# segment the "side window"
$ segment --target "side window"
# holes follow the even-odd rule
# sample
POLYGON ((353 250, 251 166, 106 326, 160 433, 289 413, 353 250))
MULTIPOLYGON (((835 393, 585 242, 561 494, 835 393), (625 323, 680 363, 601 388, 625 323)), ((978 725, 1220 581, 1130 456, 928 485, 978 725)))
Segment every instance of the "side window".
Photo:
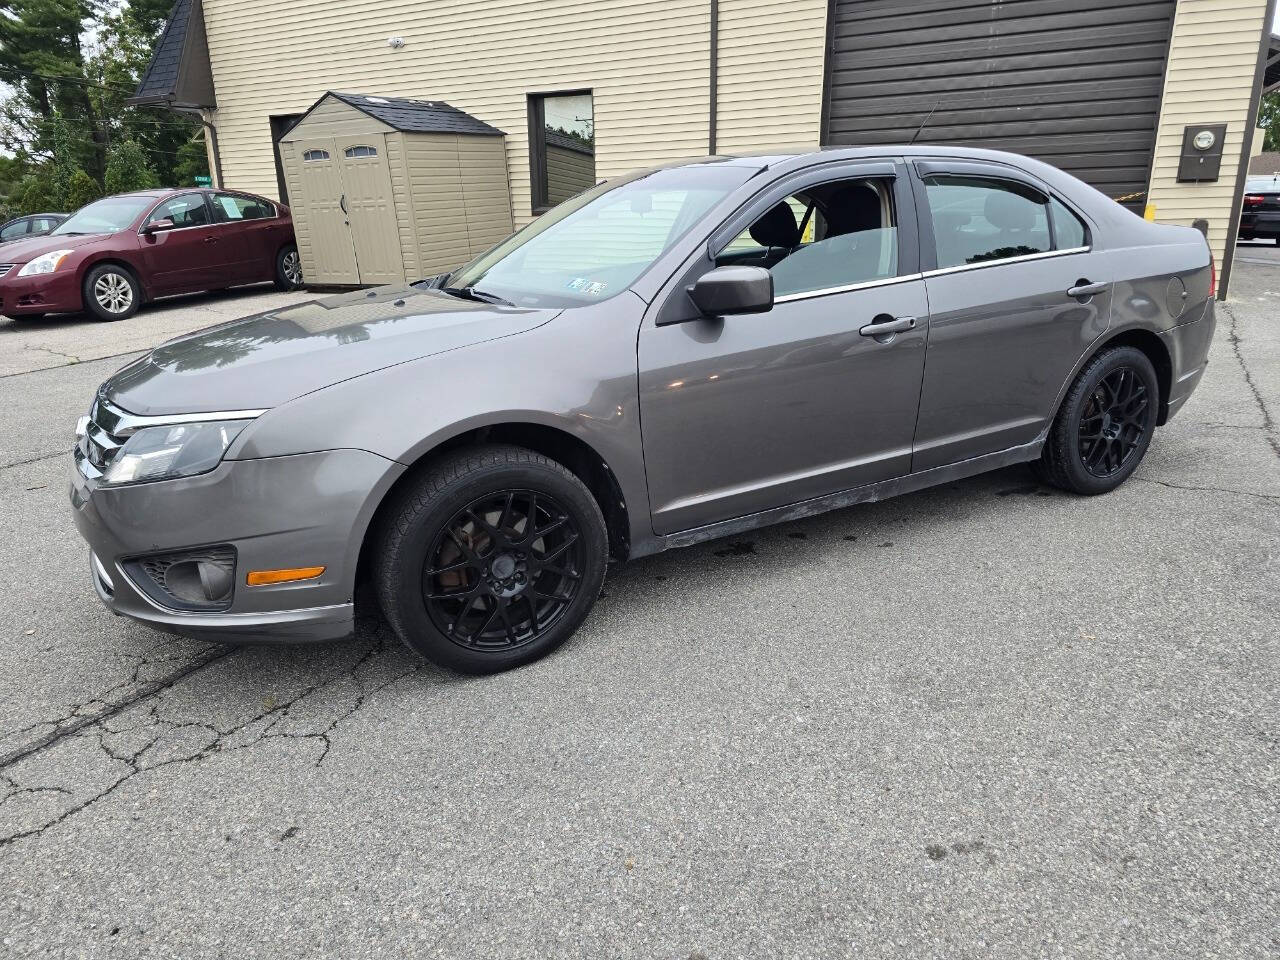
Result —
POLYGON ((171 220, 177 228, 209 225, 209 213, 202 194, 192 193, 174 197, 157 206, 147 218, 148 223, 167 218, 171 220))
POLYGON ((895 277, 898 271, 898 239, 891 178, 861 178, 836 181, 813 187, 770 208, 740 236, 726 246, 717 256, 717 264, 742 263, 764 266, 772 271, 776 296, 824 290, 895 277))
POLYGON ((344 156, 351 159, 373 157, 377 157, 377 148, 367 145, 355 145, 344 149, 344 156))
POLYGON ((31 221, 30 233, 37 235, 45 235, 57 226, 57 221, 51 218, 36 218, 31 221))
POLYGON ((1055 198, 1051 198, 1050 206, 1054 229, 1055 249, 1067 250, 1090 246, 1088 229, 1078 216, 1055 198))
POLYGON ((927 177, 925 181, 939 268, 987 262, 1049 251, 1051 247, 1047 198, 1030 188, 1008 181, 963 177, 927 177))
POLYGON ((274 216, 274 211, 268 202, 257 198, 220 193, 212 197, 217 218, 220 222, 263 219, 274 216))
POLYGON ((0 241, 6 241, 16 239, 27 234, 29 225, 29 220, 22 219, 6 226, 0 232, 0 241))
POLYGON ((328 151, 321 149, 311 149, 303 151, 302 158, 303 162, 313 162, 326 161, 330 159, 328 151))

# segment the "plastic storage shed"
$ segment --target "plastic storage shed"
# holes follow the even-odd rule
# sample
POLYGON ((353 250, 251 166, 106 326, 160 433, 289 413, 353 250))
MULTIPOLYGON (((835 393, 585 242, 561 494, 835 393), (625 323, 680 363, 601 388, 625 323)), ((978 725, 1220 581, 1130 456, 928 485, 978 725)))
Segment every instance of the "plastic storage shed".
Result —
POLYGON ((411 281, 439 274, 467 262, 511 233, 513 224, 503 132, 443 102, 345 93, 327 92, 280 138, 278 147, 293 216, 303 274, 307 283, 322 285, 369 285, 411 281))

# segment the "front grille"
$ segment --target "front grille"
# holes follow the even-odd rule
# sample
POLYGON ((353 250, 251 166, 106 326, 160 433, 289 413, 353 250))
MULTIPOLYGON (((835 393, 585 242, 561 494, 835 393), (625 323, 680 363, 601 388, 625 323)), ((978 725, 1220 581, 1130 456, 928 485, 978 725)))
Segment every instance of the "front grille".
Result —
POLYGON ((228 544, 147 556, 126 561, 123 565, 136 585, 157 603, 173 609, 191 611, 214 611, 228 609, 233 598, 236 562, 236 549, 228 544))
POLYGON ((92 406, 84 432, 76 447, 76 460, 83 474, 90 479, 97 479, 107 470, 128 438, 115 431, 119 431, 125 414, 99 397, 92 406))
POLYGON ((14 263, 0 263, 0 278, 2 278, 8 274, 10 270, 14 267, 14 263))

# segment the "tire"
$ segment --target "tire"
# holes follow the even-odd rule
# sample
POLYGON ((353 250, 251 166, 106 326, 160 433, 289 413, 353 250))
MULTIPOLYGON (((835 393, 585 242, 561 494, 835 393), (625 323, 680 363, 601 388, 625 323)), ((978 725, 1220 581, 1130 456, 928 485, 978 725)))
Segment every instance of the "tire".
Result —
POLYGON ((82 289, 84 308, 91 315, 100 321, 111 322, 124 320, 134 315, 140 306, 142 295, 141 287, 130 271, 116 264, 102 264, 92 268, 85 277, 82 289))
POLYGON ((606 527, 599 507, 587 487, 565 467, 536 452, 516 446, 489 445, 461 450, 434 461, 386 506, 374 543, 373 580, 384 616, 405 645, 432 662, 465 673, 492 673, 512 668, 545 656, 569 638, 584 620, 600 592, 608 555, 606 527), (528 531, 528 515, 537 517, 534 531, 528 531))
POLYGON ((297 247, 294 243, 281 248, 277 255, 275 269, 275 286, 282 291, 296 290, 302 288, 304 284, 297 247))
POLYGON ((1134 472, 1148 449, 1155 429, 1160 396, 1157 377, 1148 356, 1132 346, 1106 348, 1087 363, 1070 387, 1050 429, 1040 460, 1034 466, 1041 481, 1081 495, 1099 495, 1115 489, 1134 472))

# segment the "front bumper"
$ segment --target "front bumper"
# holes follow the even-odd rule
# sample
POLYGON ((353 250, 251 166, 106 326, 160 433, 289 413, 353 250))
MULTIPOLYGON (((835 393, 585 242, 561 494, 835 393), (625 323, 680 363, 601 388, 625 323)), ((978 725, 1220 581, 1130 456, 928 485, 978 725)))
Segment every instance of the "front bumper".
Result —
POLYGON ((213 472, 195 477, 112 487, 87 479, 73 463, 70 496, 75 525, 90 547, 90 573, 98 596, 110 610, 162 630, 218 642, 321 642, 349 637, 354 625, 353 593, 361 543, 379 500, 404 467, 364 450, 337 450, 318 453, 247 461, 225 461, 213 472), (185 611, 156 601, 156 589, 144 589, 135 578, 144 576, 129 559, 215 545, 231 545, 237 554, 232 599, 224 611, 185 611), (324 574, 306 581, 249 587, 245 581, 247 571, 323 565, 324 574))
POLYGON ((21 277, 17 275, 21 265, 14 265, 0 281, 0 313, 12 316, 35 314, 74 312, 81 310, 83 305, 79 283, 74 270, 63 269, 50 274, 21 277))

